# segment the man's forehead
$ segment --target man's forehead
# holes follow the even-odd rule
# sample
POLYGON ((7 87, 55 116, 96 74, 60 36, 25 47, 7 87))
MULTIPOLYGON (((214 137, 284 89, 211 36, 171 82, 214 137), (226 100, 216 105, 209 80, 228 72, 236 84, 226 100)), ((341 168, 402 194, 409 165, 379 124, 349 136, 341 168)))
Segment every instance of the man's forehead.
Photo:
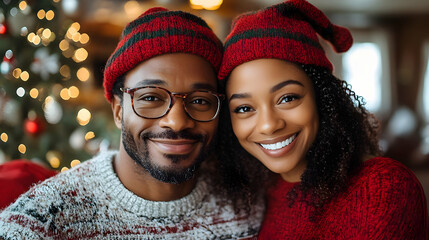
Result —
MULTIPOLYGON (((158 79, 144 79, 136 83, 132 84, 134 86, 127 86, 125 87, 133 88, 149 86, 161 86, 167 88, 172 86, 170 85, 168 80, 158 79)), ((190 84, 191 89, 196 89, 194 90, 201 89, 215 91, 217 90, 216 85, 210 83, 202 82, 196 82, 190 84)))
POLYGON ((137 87, 153 85, 166 87, 170 86, 183 87, 189 87, 197 89, 217 90, 217 80, 216 75, 211 64, 203 58, 194 54, 180 53, 174 53, 172 54, 166 54, 154 57, 139 64, 126 74, 126 87, 137 87))

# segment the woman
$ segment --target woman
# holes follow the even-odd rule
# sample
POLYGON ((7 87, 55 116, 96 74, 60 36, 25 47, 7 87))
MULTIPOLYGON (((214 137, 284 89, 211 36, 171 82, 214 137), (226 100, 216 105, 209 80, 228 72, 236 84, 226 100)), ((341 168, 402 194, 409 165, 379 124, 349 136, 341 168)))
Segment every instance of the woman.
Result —
POLYGON ((250 203, 257 195, 259 190, 267 188, 267 210, 260 234, 261 239, 427 239, 427 210, 425 196, 420 184, 412 172, 395 160, 378 156, 377 121, 363 106, 362 99, 355 94, 346 83, 332 75, 332 65, 326 57, 320 44, 316 33, 331 43, 337 52, 347 51, 352 44, 352 37, 347 29, 332 24, 322 12, 304 0, 290 0, 237 18, 225 42, 224 57, 219 76, 225 88, 228 99, 220 128, 219 149, 227 182, 231 185, 230 194, 237 197, 247 195, 250 203))

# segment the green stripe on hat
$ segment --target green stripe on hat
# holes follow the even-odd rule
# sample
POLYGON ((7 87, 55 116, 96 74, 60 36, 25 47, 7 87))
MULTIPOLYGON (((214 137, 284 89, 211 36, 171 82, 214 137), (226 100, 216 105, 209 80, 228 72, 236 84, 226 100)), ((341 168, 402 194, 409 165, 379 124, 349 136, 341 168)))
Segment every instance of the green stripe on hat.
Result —
POLYGON ((245 31, 231 37, 225 44, 225 49, 229 47, 231 45, 239 41, 239 40, 256 38, 271 37, 281 37, 302 42, 323 50, 319 42, 312 39, 300 33, 295 33, 286 31, 283 29, 273 28, 265 29, 259 28, 261 29, 253 29, 245 31))
POLYGON ((179 11, 170 11, 168 12, 156 12, 139 18, 127 25, 122 34, 122 37, 126 36, 138 26, 142 24, 148 23, 158 18, 162 18, 175 16, 176 17, 180 17, 186 20, 188 20, 201 26, 206 28, 210 27, 203 21, 199 18, 193 15, 187 14, 183 12, 179 11))
POLYGON ((154 38, 172 36, 187 36, 199 39, 202 39, 213 44, 216 48, 216 43, 210 38, 200 33, 193 30, 177 28, 170 28, 168 29, 160 30, 148 32, 140 32, 134 35, 123 44, 123 46, 118 49, 110 58, 106 65, 106 68, 110 66, 115 60, 118 57, 133 45, 142 40, 152 39, 154 38))

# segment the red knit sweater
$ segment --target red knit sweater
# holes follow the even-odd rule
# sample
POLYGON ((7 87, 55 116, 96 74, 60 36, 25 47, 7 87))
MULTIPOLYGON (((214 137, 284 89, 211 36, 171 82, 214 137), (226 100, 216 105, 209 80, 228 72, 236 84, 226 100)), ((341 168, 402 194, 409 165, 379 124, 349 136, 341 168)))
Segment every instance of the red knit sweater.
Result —
POLYGON ((414 174, 399 162, 391 159, 378 157, 369 160, 364 163, 362 169, 351 180, 347 190, 335 198, 330 202, 317 222, 309 222, 309 215, 312 208, 303 201, 297 201, 289 208, 285 196, 297 183, 288 183, 281 179, 268 191, 267 212, 258 239, 386 239, 428 239, 428 215, 426 201, 423 189, 414 174))

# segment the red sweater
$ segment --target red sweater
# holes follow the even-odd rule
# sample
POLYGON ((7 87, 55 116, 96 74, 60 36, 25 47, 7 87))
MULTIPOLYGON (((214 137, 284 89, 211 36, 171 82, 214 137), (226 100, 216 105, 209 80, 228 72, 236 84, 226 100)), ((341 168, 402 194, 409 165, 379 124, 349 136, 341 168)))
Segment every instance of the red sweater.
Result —
POLYGON ((414 174, 399 162, 388 158, 377 157, 364 162, 362 169, 351 180, 347 190, 339 195, 330 202, 317 222, 309 222, 309 214, 312 208, 302 201, 297 201, 289 208, 285 196, 297 183, 288 183, 280 178, 276 185, 268 191, 267 211, 258 239, 387 239, 428 239, 428 215, 426 201, 423 189, 414 174))

